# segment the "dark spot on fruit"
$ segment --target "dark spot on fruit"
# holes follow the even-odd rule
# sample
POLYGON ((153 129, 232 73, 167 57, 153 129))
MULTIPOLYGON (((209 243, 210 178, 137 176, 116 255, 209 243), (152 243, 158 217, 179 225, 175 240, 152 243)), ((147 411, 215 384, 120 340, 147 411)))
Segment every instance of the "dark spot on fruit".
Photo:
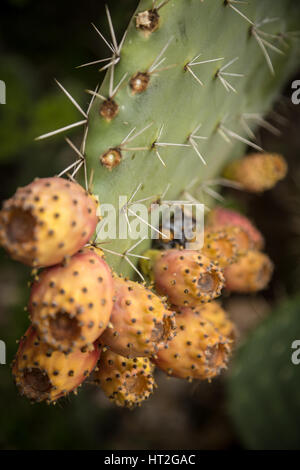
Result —
POLYGON ((76 318, 72 318, 66 313, 58 312, 55 317, 50 320, 49 325, 50 330, 52 337, 58 341, 66 340, 73 341, 77 339, 80 335, 81 329, 76 318))
POLYGON ((18 208, 13 207, 8 214, 8 221, 6 224, 6 235, 10 243, 19 243, 32 242, 34 239, 34 234, 36 223, 36 219, 32 214, 30 210, 25 210, 18 208))

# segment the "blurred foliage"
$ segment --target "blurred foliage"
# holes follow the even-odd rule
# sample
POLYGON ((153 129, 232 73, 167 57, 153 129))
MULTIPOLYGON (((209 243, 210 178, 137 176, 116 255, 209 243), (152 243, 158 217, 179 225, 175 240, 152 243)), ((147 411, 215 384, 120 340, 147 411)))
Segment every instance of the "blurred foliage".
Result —
MULTIPOLYGON (((87 88, 94 88, 102 79, 103 74, 97 72, 97 66, 74 70, 77 65, 108 56, 107 47, 92 28, 91 23, 101 24, 101 29, 108 38, 109 32, 104 9, 104 1, 87 0, 82 9, 82 4, 69 1, 61 2, 38 2, 31 0, 9 1, 5 0, 1 2, 0 57, 0 79, 5 81, 7 88, 7 104, 0 107, 0 135, 1 143, 0 154, 1 176, 3 180, 1 199, 8 197, 17 185, 26 184, 34 177, 55 174, 73 161, 72 151, 66 147, 62 136, 54 137, 48 141, 35 143, 34 138, 44 133, 69 124, 81 118, 79 113, 53 82, 54 76, 64 85, 83 107, 87 107, 90 97, 83 91, 87 88)), ((137 4, 137 0, 122 0, 123 9, 119 8, 117 2, 108 2, 119 37, 123 32, 137 4)), ((72 139, 79 139, 82 132, 75 129, 72 133, 72 139)))
POLYGON ((300 411, 300 401, 299 392, 300 380, 299 365, 292 363, 292 355, 294 351, 291 347, 295 339, 300 339, 300 297, 283 302, 270 317, 261 324, 245 342, 239 350, 233 361, 231 373, 228 381, 229 409, 240 436, 248 449, 300 449, 300 429, 299 425, 300 411))

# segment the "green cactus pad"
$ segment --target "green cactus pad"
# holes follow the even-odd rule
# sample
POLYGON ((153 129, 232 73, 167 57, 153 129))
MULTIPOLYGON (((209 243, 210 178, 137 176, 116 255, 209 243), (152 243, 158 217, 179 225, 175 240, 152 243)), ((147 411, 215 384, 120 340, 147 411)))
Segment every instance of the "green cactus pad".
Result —
MULTIPOLYGON (((100 98, 96 98, 90 111, 86 147, 87 176, 93 172, 93 190, 102 204, 113 204, 118 215, 118 199, 120 195, 130 197, 140 184, 135 201, 147 198, 159 199, 168 187, 165 198, 169 200, 186 198, 185 191, 194 180, 194 186, 188 190, 197 197, 197 188, 200 183, 219 174, 227 160, 241 155, 244 145, 231 133, 231 144, 224 139, 226 128, 246 138, 245 130, 241 124, 241 118, 244 113, 265 113, 278 94, 279 90, 293 69, 298 55, 296 40, 285 32, 295 29, 299 18, 299 10, 295 1, 250 0, 249 4, 237 4, 220 0, 169 0, 158 9, 159 25, 155 31, 148 34, 137 28, 136 14, 153 7, 152 0, 142 0, 128 27, 127 35, 120 53, 120 59, 115 66, 110 68, 98 93, 108 98, 116 86, 123 80, 114 98, 119 108, 117 115, 108 121, 99 113, 103 102, 100 98), (140 93, 133 93, 129 82, 138 72, 145 73, 150 71, 150 79, 147 89, 140 93), (100 160, 112 147, 121 150, 121 161, 112 170, 103 165, 100 160), (188 138, 201 123, 198 133, 208 140, 196 140, 199 149, 207 164, 203 163, 188 138), (268 49, 272 67, 262 49, 262 40, 271 42, 273 49, 268 49), (149 125, 147 129, 133 140, 121 145, 128 133, 135 128, 131 137, 149 125), (185 146, 155 146, 161 129, 160 143, 180 144, 185 146), (210 61, 219 58, 219 60, 195 65, 190 62, 210 61), (223 136, 218 132, 220 124, 224 124, 223 136), (152 72, 153 64, 159 64, 161 59, 166 59, 152 72), (269 17, 277 20, 258 24, 269 17), (273 47, 282 49, 284 55, 275 51, 273 47), (266 33, 276 34, 276 38, 263 35, 266 33), (157 155, 155 149, 159 151, 164 166, 157 155), (127 150, 139 147, 147 150, 127 150), (112 69, 115 74, 111 82, 112 69), (228 64, 224 70, 219 70, 228 64)), ((125 259, 106 252, 109 264, 119 273, 133 277, 134 270, 125 259)), ((138 240, 111 240, 102 246, 123 256, 138 240)), ((145 240, 133 252, 139 254, 150 246, 150 240, 145 240)), ((131 257, 131 261, 136 265, 139 259, 131 257)))

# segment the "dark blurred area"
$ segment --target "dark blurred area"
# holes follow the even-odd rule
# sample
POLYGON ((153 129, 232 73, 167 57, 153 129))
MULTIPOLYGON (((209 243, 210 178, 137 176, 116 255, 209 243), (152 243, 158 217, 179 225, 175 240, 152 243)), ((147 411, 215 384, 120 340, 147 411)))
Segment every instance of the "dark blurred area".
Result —
MULTIPOLYGON (((227 407, 224 384, 225 376, 210 383, 190 384, 158 374, 158 389, 152 398, 140 408, 133 411, 117 409, 97 390, 84 385, 78 397, 73 396, 60 402, 56 406, 32 405, 18 395, 12 380, 9 365, 16 351, 16 341, 24 332, 29 322, 24 307, 28 300, 30 270, 11 260, 0 250, 0 338, 7 344, 7 365, 0 365, 0 448, 5 449, 239 449, 243 446, 231 422, 227 407)), ((107 49, 90 25, 93 21, 107 36, 108 30, 103 1, 87 0, 83 3, 67 1, 37 2, 33 0, 1 0, 0 56, 0 78, 7 84, 7 104, 0 107, 0 181, 1 201, 14 193, 17 186, 26 184, 34 178, 56 174, 73 161, 73 155, 61 136, 42 142, 33 142, 36 136, 81 119, 79 113, 56 86, 51 78, 56 77, 71 93, 83 107, 87 106, 90 97, 82 90, 94 88, 103 79, 96 67, 74 68, 80 64, 106 57, 107 49)), ((240 340, 270 313, 274 306, 282 299, 299 291, 300 277, 300 141, 299 137, 300 107, 291 104, 289 83, 269 119, 282 132, 279 137, 260 129, 257 135, 266 150, 284 153, 290 168, 288 177, 273 190, 260 196, 249 196, 230 190, 225 193, 229 205, 237 205, 253 219, 266 238, 267 251, 276 264, 274 277, 268 290, 257 296, 234 296, 223 299, 225 306, 238 326, 240 340)), ((137 4, 135 0, 107 1, 120 38, 137 4)), ((81 138, 80 132, 74 131, 71 136, 74 141, 81 138)))

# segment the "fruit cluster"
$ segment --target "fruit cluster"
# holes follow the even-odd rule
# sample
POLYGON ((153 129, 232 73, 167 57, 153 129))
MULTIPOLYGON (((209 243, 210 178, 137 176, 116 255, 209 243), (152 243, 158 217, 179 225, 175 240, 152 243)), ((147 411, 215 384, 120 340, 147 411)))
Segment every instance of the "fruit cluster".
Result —
MULTIPOLYGON (((203 247, 198 250, 184 250, 183 239, 172 240, 172 245, 164 244, 164 249, 151 249, 141 259, 141 268, 149 278, 149 286, 119 276, 110 269, 101 250, 91 242, 91 238, 98 222, 97 201, 78 184, 59 177, 36 180, 27 186, 19 189, 13 197, 4 203, 0 216, 0 241, 13 258, 33 267, 35 275, 32 285, 28 307, 31 324, 21 341, 13 366, 13 375, 20 392, 33 401, 53 402, 78 388, 89 375, 94 384, 99 385, 106 395, 118 405, 131 407, 148 398, 156 386, 153 374, 155 366, 172 376, 188 379, 212 379, 226 367, 233 345, 235 329, 226 313, 215 299, 220 296, 223 287, 232 292, 254 292, 266 287, 272 274, 272 262, 263 252, 264 238, 247 218, 236 212, 219 207, 212 210, 207 219, 203 247)), ((254 173, 260 167, 255 155, 254 173)), ((247 157, 239 163, 244 166, 248 162, 247 157)), ((235 174, 240 174, 237 169, 239 164, 235 162, 235 174)), ((272 160, 277 168, 279 158, 272 160)), ((268 162, 268 175, 272 173, 268 162)))

